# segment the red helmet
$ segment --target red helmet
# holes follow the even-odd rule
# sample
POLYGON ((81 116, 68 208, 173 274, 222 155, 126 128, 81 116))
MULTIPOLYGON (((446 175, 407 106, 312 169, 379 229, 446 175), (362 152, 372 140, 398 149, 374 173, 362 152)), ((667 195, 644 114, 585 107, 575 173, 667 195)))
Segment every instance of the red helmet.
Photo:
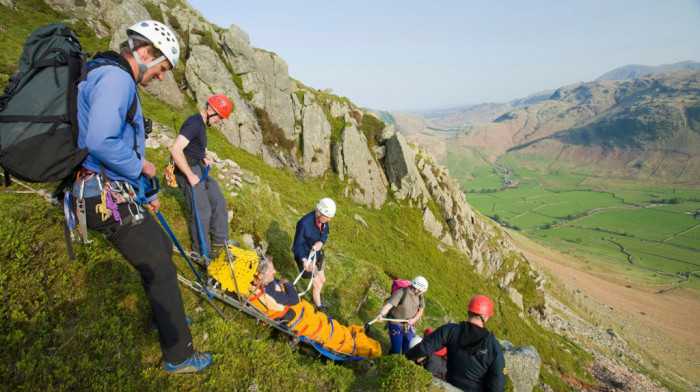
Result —
POLYGON ((493 303, 487 296, 483 295, 475 295, 470 301, 468 308, 469 311, 476 314, 486 316, 493 316, 493 303))
POLYGON ((223 118, 227 120, 233 109, 233 106, 230 100, 224 95, 220 94, 216 94, 207 99, 207 103, 215 110, 217 114, 223 118))

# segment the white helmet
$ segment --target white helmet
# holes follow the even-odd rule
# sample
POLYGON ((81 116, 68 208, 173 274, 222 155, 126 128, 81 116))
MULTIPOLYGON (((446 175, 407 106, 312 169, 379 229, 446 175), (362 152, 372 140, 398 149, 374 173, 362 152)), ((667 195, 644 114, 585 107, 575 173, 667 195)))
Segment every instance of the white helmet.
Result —
POLYGON ((421 276, 417 276, 412 280, 411 285, 422 292, 426 292, 428 288, 428 282, 425 278, 421 276))
POLYGON ((139 76, 138 80, 140 81, 142 74, 155 65, 166 59, 170 62, 174 69, 179 59, 180 49, 178 41, 175 35, 169 27, 157 21, 151 20, 144 20, 133 25, 126 30, 127 37, 132 50, 134 49, 133 38, 140 38, 149 41, 165 55, 146 64, 142 64, 138 54, 134 51, 134 57, 139 65, 139 76))
POLYGON ((419 336, 414 336, 409 342, 409 349, 422 342, 423 339, 419 336))
POLYGON ((319 212, 323 215, 329 218, 335 217, 336 209, 336 204, 332 199, 328 198, 322 198, 318 203, 316 207, 319 212))

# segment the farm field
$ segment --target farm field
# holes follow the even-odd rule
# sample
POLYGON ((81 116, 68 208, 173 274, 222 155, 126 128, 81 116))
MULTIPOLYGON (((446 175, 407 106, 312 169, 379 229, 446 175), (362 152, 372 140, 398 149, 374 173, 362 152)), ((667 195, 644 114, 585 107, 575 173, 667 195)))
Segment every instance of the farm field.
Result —
POLYGON ((489 164, 476 152, 461 160, 455 152, 449 154, 444 162, 452 175, 457 178, 469 204, 480 212, 546 246, 579 258, 582 262, 581 268, 614 279, 654 286, 684 286, 700 288, 700 189, 672 187, 650 183, 590 176, 547 169, 549 161, 532 156, 507 155, 499 160, 497 165, 489 164), (509 182, 509 188, 502 185, 509 182))

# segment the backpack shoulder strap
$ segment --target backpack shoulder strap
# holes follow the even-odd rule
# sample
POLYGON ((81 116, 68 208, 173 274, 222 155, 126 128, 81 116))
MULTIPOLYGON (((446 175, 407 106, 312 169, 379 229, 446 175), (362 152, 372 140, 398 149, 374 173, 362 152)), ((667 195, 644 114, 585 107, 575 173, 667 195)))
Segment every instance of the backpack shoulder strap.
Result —
MULTIPOLYGON (((127 112, 126 120, 135 130, 138 129, 138 124, 134 120, 137 108, 138 94, 138 88, 136 88, 132 102, 127 112)), ((128 73, 129 72, 125 69, 118 63, 111 60, 100 58, 101 59, 94 60, 88 69, 88 72, 103 66, 114 66, 128 73)), ((136 153, 138 158, 141 158, 138 152, 137 143, 137 132, 134 132, 134 139, 133 148, 136 153)))
POLYGON ((397 306, 400 306, 405 300, 407 296, 409 287, 408 285, 407 287, 404 287, 400 289, 403 290, 403 293, 401 298, 397 306))

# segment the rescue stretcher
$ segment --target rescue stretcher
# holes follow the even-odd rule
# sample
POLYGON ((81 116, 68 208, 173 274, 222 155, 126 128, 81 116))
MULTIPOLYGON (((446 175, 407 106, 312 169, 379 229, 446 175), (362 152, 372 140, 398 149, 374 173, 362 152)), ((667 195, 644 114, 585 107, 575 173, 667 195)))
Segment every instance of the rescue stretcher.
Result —
POLYGON ((362 326, 353 325, 346 327, 323 312, 317 312, 312 304, 301 298, 297 305, 285 307, 284 312, 272 311, 267 307, 262 283, 253 284, 260 263, 265 263, 264 274, 270 272, 261 250, 245 250, 228 243, 226 251, 221 252, 219 256, 208 265, 208 278, 206 283, 197 275, 198 280, 190 280, 178 273, 178 280, 195 292, 204 296, 226 320, 231 320, 239 313, 244 313, 267 326, 258 339, 272 328, 289 337, 292 341, 292 347, 296 347, 301 342, 314 348, 320 355, 336 361, 361 360, 368 357, 381 355, 381 346, 376 340, 369 338, 362 326), (227 316, 211 298, 215 298, 238 310, 232 317, 227 316), (288 313, 287 318, 281 318, 288 313))

